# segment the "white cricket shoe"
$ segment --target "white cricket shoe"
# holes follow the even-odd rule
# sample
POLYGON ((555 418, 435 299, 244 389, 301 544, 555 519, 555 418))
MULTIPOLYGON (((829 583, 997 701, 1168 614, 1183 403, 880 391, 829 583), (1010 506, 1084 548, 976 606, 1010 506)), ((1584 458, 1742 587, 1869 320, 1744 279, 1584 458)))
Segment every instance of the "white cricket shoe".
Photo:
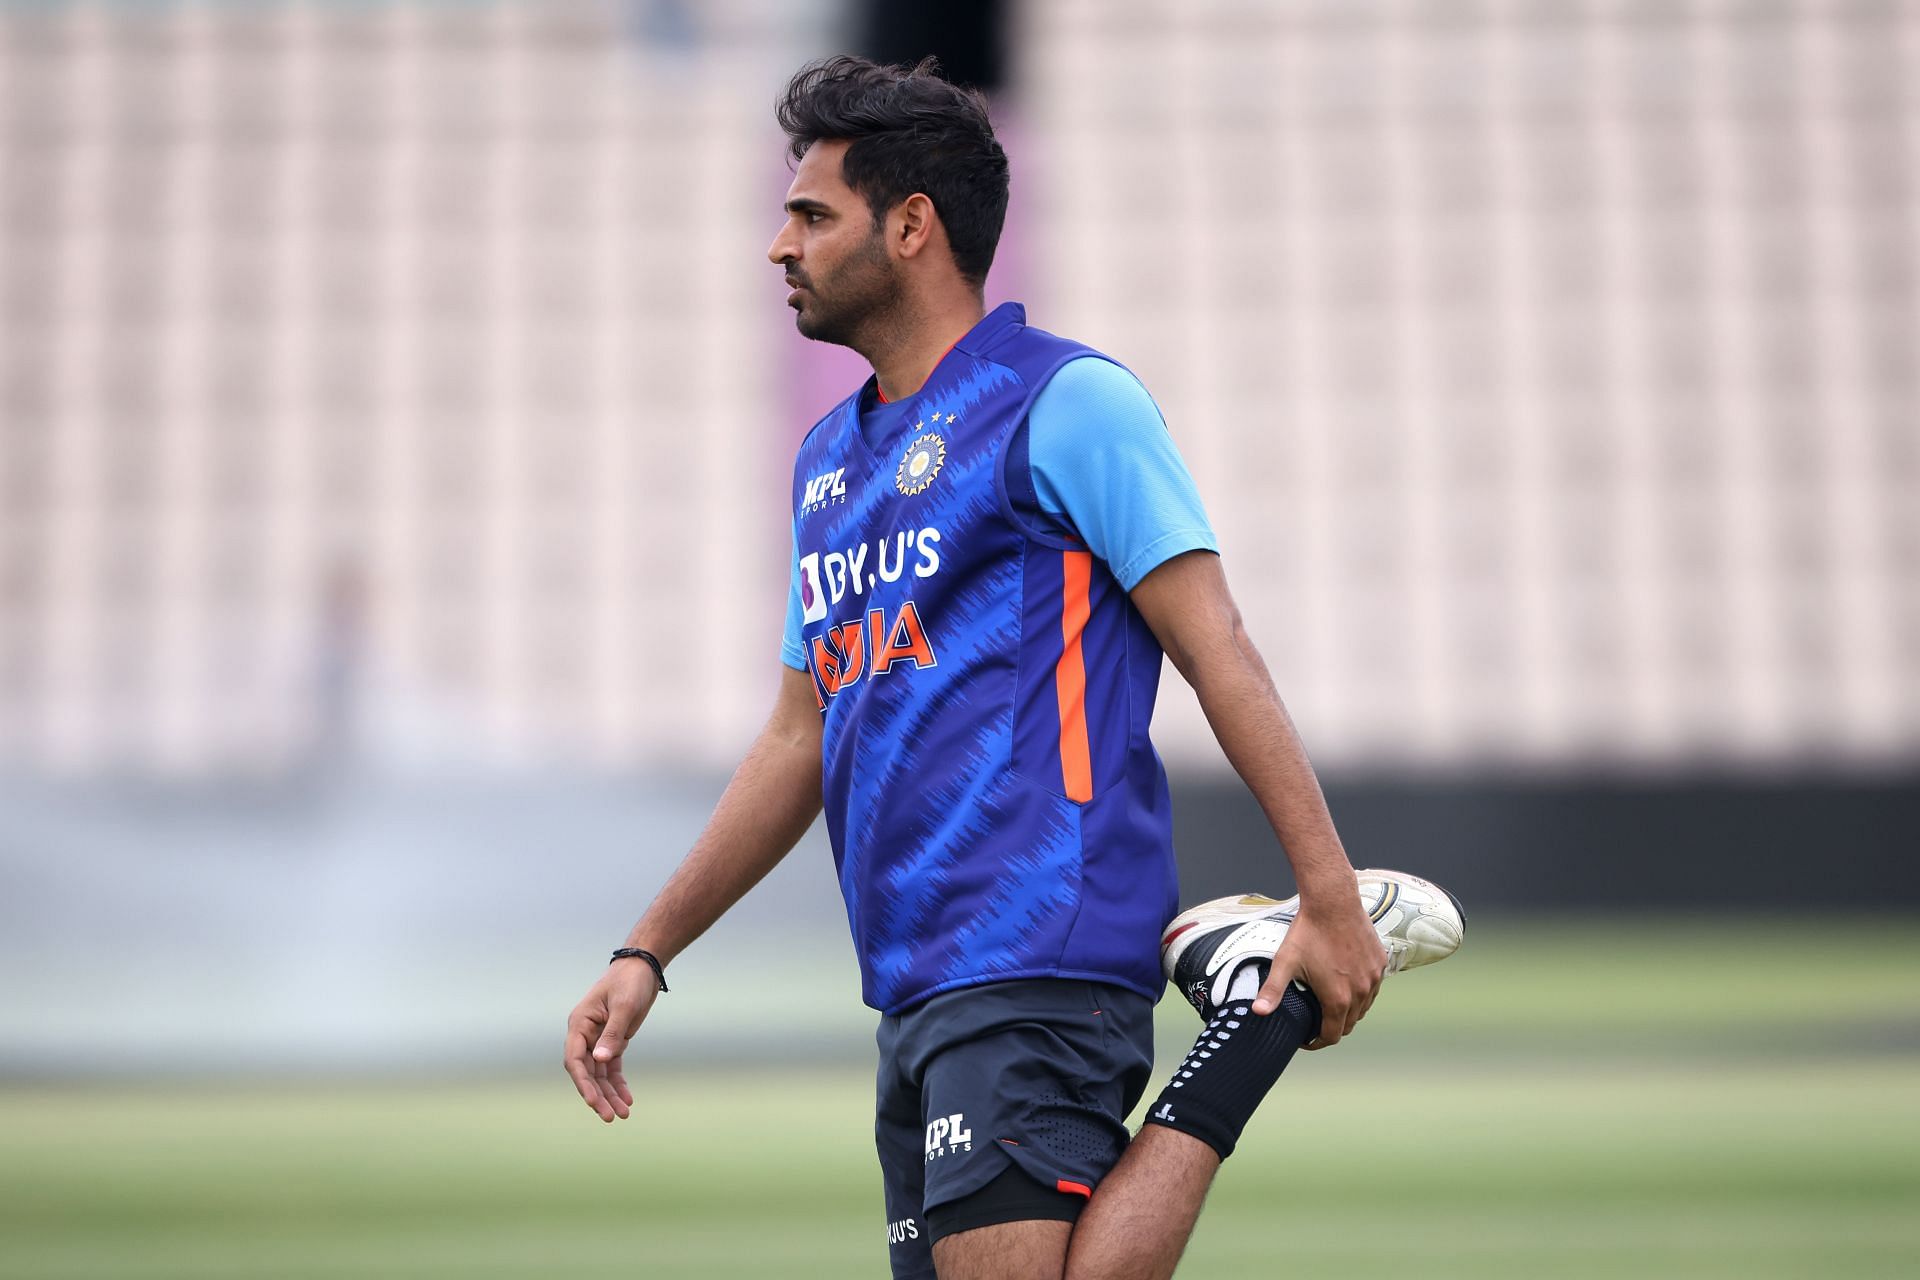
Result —
MULTIPOLYGON (((1298 895, 1282 901, 1254 894, 1211 900, 1181 913, 1170 923, 1161 943, 1162 968, 1169 981, 1206 1018, 1227 999, 1236 973, 1249 961, 1271 961, 1299 910, 1298 895)), ((1464 935, 1465 911, 1454 895, 1429 881, 1394 870, 1366 869, 1357 872, 1360 897, 1388 953, 1388 973, 1435 963, 1457 951, 1464 935)))

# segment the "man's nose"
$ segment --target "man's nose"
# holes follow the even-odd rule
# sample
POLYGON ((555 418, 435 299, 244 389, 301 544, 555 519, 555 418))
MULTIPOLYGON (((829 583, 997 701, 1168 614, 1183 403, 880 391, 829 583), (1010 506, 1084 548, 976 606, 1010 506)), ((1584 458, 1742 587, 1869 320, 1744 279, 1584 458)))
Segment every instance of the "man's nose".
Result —
POLYGON ((767 256, 772 263, 781 265, 798 258, 797 248, 790 242, 789 229, 784 227, 770 245, 767 256))

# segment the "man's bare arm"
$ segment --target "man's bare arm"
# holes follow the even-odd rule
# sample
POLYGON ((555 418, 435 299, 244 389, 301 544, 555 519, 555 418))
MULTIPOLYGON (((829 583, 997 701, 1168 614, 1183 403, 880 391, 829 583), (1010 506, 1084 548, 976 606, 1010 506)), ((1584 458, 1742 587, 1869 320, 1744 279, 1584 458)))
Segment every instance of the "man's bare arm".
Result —
POLYGON ((1169 657, 1194 690, 1225 755, 1249 787, 1286 850, 1301 893, 1300 914, 1278 954, 1254 1007, 1263 1014, 1278 1006, 1288 982, 1298 976, 1310 986, 1324 1009, 1322 1028, 1311 1048, 1329 1046, 1350 1032, 1371 1005, 1385 971, 1386 953, 1360 905, 1354 873, 1333 825, 1311 764, 1263 661, 1245 629, 1226 582, 1218 555, 1199 551, 1182 554, 1156 568, 1137 584, 1130 596, 1169 657))
MULTIPOLYGON (((773 869, 798 841, 822 808, 821 723, 809 673, 785 668, 773 712, 734 774, 699 838, 628 936, 625 945, 649 950, 665 965, 686 948, 773 869)), ((586 1105, 607 1121, 628 1117, 633 1099, 623 1073, 623 1051, 649 1012, 658 991, 653 971, 639 958, 613 962, 573 1011, 568 1020, 564 1063, 586 1105)))

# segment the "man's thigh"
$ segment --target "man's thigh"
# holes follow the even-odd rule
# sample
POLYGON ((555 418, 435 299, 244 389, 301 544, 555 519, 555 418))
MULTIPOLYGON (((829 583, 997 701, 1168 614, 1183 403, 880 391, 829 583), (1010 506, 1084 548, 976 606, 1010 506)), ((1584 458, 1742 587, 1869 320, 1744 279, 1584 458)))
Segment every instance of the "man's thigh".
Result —
POLYGON ((945 1236, 933 1245, 932 1255, 939 1280, 1060 1280, 1064 1273, 1073 1223, 1062 1221, 1027 1220, 977 1228, 945 1236))

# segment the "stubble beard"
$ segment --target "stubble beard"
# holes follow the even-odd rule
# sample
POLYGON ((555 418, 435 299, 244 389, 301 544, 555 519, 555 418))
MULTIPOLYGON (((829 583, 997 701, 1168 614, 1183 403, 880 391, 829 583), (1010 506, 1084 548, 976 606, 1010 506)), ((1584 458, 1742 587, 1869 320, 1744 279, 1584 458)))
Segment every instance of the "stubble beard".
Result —
POLYGON ((795 321, 798 332, 808 339, 848 347, 866 355, 870 336, 884 330, 900 302, 900 290, 880 234, 877 230, 854 257, 847 260, 830 283, 830 294, 811 286, 807 288, 809 307, 796 313, 795 321))

